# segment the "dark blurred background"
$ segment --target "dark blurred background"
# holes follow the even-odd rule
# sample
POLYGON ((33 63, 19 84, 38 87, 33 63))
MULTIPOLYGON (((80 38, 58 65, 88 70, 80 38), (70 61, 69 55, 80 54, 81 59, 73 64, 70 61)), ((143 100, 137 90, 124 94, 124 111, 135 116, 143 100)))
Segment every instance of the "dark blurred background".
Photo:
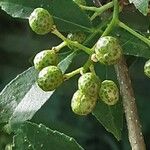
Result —
MULTIPOLYGON (((104 129, 92 115, 88 115, 87 117, 80 117, 73 114, 70 108, 70 101, 73 94, 77 88, 77 83, 78 75, 62 85, 56 92, 53 96, 36 114, 32 120, 37 123, 42 123, 53 129, 57 130, 75 138, 86 150, 130 150, 129 143, 127 137, 127 131, 124 120, 124 126, 122 136, 123 140, 119 142, 109 133, 104 129)), ((35 54, 43 49, 49 48, 61 42, 57 38, 50 35, 42 36, 38 36, 33 33, 30 29, 26 20, 16 19, 12 18, 4 12, 5 11, 0 10, 0 92, 4 87, 4 86, 20 73, 31 66, 32 66, 32 61, 35 54)), ((138 106, 140 117, 142 123, 142 127, 147 147, 150 150, 150 110, 150 81, 143 73, 143 66, 146 59, 143 58, 127 57, 127 60, 129 67, 133 85, 136 95, 136 99, 138 106)), ((4 133, 0 131, 0 150, 4 149, 5 145, 11 141, 11 136, 4 133)), ((80 66, 82 62, 79 63, 76 58, 74 62, 70 67, 69 70, 71 70, 77 66, 80 66)), ((82 54, 78 57, 84 61, 86 54, 82 54)), ((106 74, 108 74, 107 69, 106 70, 106 74)))

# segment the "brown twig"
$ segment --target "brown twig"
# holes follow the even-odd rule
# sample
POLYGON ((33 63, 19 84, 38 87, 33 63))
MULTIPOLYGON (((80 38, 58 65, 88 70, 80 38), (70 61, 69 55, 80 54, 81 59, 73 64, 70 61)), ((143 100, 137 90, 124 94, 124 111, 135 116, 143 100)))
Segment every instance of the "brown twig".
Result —
POLYGON ((137 110, 136 101, 135 103, 135 98, 133 90, 131 83, 131 80, 129 75, 127 66, 124 57, 122 57, 120 61, 115 66, 115 68, 118 80, 120 85, 120 89, 123 101, 123 105, 125 113, 128 130, 128 135, 129 139, 132 149, 133 150, 146 150, 144 139, 144 138, 142 134, 141 127, 137 110))

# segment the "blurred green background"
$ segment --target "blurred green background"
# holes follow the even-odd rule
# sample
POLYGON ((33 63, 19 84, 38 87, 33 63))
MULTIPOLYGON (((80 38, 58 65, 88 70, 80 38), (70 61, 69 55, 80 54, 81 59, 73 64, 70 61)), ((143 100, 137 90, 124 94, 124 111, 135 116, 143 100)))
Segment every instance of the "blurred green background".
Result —
MULTIPOLYGON (((70 101, 73 94, 77 88, 77 83, 78 75, 62 85, 53 96, 53 98, 46 103, 35 115, 32 120, 37 123, 42 123, 51 128, 57 130, 75 138, 86 150, 130 150, 129 143, 127 137, 127 131, 126 126, 124 120, 124 126, 123 130, 122 135, 123 140, 119 142, 109 133, 104 129, 92 115, 88 115, 87 117, 80 117, 72 113, 70 106, 70 101)), ((31 66, 32 66, 32 61, 35 54, 43 49, 47 49, 61 42, 55 37, 50 35, 42 36, 38 36, 33 33, 30 29, 26 20, 15 19, 11 17, 1 10, 0 11, 0 92, 4 87, 4 86, 20 73, 31 66)), ((128 57, 127 56, 127 61, 130 69, 130 73, 132 80, 133 85, 136 95, 136 99, 138 106, 140 117, 142 123, 142 127, 145 139, 147 145, 147 149, 150 149, 150 116, 149 118, 150 110, 150 80, 144 76, 143 71, 143 66, 146 59, 142 58, 128 57)), ((5 145, 11 141, 11 136, 1 132, 0 135, 0 150, 5 149, 5 145)), ((81 66, 82 62, 79 62, 76 58, 68 70, 72 70, 77 66, 81 66)), ((86 57, 85 53, 77 57, 84 61, 86 57)), ((104 76, 108 75, 107 68, 104 76)))

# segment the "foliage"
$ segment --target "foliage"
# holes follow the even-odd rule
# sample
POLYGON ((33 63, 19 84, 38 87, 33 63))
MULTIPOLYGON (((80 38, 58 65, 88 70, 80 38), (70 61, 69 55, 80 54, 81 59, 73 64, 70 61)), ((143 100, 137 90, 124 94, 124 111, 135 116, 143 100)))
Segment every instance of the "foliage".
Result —
POLYGON ((132 3, 133 3, 137 9, 145 15, 147 15, 148 11, 148 6, 149 0, 144 0, 146 1, 142 0, 143 1, 135 0, 129 0, 131 4, 132 3))
MULTIPOLYGON (((40 124, 40 125, 27 121, 32 119, 35 114, 42 108, 45 103, 50 101, 56 93, 57 95, 57 90, 55 91, 45 92, 38 87, 36 82, 37 80, 38 72, 32 66, 28 69, 20 74, 14 79, 4 88, 0 94, 0 123, 8 124, 14 134, 13 140, 12 149, 16 150, 23 149, 21 150, 30 149, 43 149, 41 148, 49 149, 50 146, 52 149, 60 149, 64 148, 73 149, 83 149, 74 139, 58 131, 55 131, 40 124)), ((37 0, 36 2, 33 0, 29 0, 25 1, 21 0, 0 0, 0 5, 2 9, 12 17, 17 18, 28 19, 31 13, 34 9, 38 7, 42 7, 49 11, 54 18, 54 22, 60 32, 67 34, 73 32, 84 31, 87 37, 83 45, 90 47, 92 47, 99 37, 99 33, 105 29, 107 25, 107 15, 111 16, 110 12, 104 13, 101 19, 98 17, 92 22, 89 17, 90 13, 86 13, 86 11, 81 9, 77 4, 70 0, 63 1, 57 0, 53 1, 45 0, 37 0), (97 27, 96 21, 101 22, 97 27)), ((110 132, 115 136, 117 140, 121 140, 123 125, 123 111, 121 97, 120 100, 116 105, 112 106, 106 105, 102 101, 98 101, 96 107, 92 113, 93 117, 98 120, 99 124, 102 124, 108 132, 110 132)), ((140 39, 136 36, 126 31, 120 26, 112 31, 111 35, 119 39, 121 45, 123 49, 123 53, 127 55, 146 58, 150 57, 149 47, 147 43, 140 39)), ((71 51, 72 52, 68 51, 68 48, 63 48, 64 52, 59 52, 59 57, 61 60, 58 65, 62 72, 66 73, 71 65, 73 65, 72 63, 75 58, 79 58, 78 51, 81 45, 77 46, 73 43, 69 43, 72 44, 71 51)), ((136 31, 141 34, 145 37, 148 37, 147 31, 149 26, 148 25, 143 28, 142 24, 137 28, 132 24, 132 20, 125 19, 124 14, 128 11, 123 9, 120 20, 128 23, 132 26, 133 25, 136 31)), ((148 11, 148 0, 136 1, 129 0, 129 2, 134 4, 135 6, 142 14, 147 15, 148 11)), ((101 79, 105 79, 106 75, 102 75, 106 71, 106 67, 99 65, 99 69, 96 70, 98 73, 100 69, 101 74, 100 75, 101 79)), ((115 70, 108 68, 108 72, 110 72, 107 78, 113 78, 116 82, 116 78, 112 77, 115 70)), ((28 52, 23 52, 27 58, 32 55, 34 55, 33 53, 26 51, 28 52)), ((20 39, 20 35, 12 35, 12 37, 16 36, 16 39, 20 39)), ((34 42, 34 39, 30 38, 29 37, 28 42, 34 42)), ((81 68, 82 64, 82 61, 77 63, 81 68)), ((37 41, 41 40, 45 38, 36 36, 39 38, 37 41)), ((87 53, 89 50, 83 47, 84 51, 87 53)), ((6 43, 2 43, 1 47, 6 46, 6 43)), ((139 12, 135 12, 136 15, 139 15, 139 12)), ((62 84, 59 90, 58 87, 58 92, 63 86, 62 84)), ((40 45, 43 49, 47 48, 40 45)), ((35 39, 37 37, 32 33, 35 39)), ((143 15, 142 18, 147 19, 143 15)), ((88 56, 84 52, 84 56, 88 56)), ((39 42, 35 42, 36 45, 39 42)), ((83 64, 87 64, 84 61, 83 64)), ((72 134, 75 131, 71 131, 72 134)), ((84 69, 87 70, 86 66, 84 69)), ((74 66, 77 68, 77 65, 74 66)))

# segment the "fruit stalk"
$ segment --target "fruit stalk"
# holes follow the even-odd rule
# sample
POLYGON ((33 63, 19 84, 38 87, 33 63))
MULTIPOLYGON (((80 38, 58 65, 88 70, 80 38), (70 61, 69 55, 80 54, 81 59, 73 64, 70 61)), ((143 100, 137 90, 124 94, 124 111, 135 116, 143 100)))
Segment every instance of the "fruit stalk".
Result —
POLYGON ((146 150, 145 144, 144 141, 144 136, 143 138, 141 127, 137 110, 136 101, 135 103, 135 98, 133 90, 131 83, 131 80, 129 75, 128 70, 124 57, 122 57, 119 62, 115 65, 115 68, 118 80, 120 85, 120 89, 122 97, 124 110, 125 113, 128 130, 128 135, 129 139, 132 149, 133 150, 146 150))
POLYGON ((57 30, 56 26, 53 26, 53 28, 52 33, 61 39, 66 42, 67 46, 73 46, 84 51, 88 54, 91 55, 93 53, 91 49, 75 41, 72 41, 68 39, 57 30))
POLYGON ((103 36, 105 36, 109 34, 115 26, 117 26, 119 19, 118 15, 119 13, 119 7, 118 0, 114 0, 113 2, 114 4, 114 8, 113 15, 112 19, 110 23, 105 30, 102 35, 103 36))
POLYGON ((83 67, 79 68, 71 72, 64 75, 64 80, 67 80, 76 75, 80 73, 82 69, 82 68, 83 67))
POLYGON ((62 48, 66 46, 67 44, 64 40, 63 42, 59 44, 59 45, 52 48, 55 52, 59 52, 62 48))
POLYGON ((98 8, 95 8, 95 12, 91 17, 90 19, 91 21, 94 20, 94 19, 105 11, 112 7, 113 7, 113 2, 110 2, 98 8))

